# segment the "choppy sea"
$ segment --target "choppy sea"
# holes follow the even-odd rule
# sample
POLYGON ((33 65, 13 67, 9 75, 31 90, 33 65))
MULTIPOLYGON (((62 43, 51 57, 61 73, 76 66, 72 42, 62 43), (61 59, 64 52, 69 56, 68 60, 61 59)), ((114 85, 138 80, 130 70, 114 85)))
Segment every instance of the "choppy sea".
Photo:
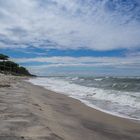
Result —
POLYGON ((95 77, 89 76, 91 77, 83 76, 69 76, 71 77, 65 76, 58 76, 53 77, 39 77, 28 80, 33 84, 42 86, 50 90, 54 91, 58 93, 64 94, 77 99, 89 106, 114 115, 131 119, 140 120, 140 77, 95 77))

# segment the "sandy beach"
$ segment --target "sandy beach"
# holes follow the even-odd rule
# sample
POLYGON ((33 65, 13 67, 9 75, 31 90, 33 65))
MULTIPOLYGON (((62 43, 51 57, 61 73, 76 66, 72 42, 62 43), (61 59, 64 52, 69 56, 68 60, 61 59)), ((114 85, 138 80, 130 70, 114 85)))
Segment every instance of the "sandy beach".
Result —
POLYGON ((89 107, 77 100, 48 90, 42 87, 36 86, 31 84, 20 78, 13 77, 9 77, 1 78, 4 76, 1 76, 0 81, 0 86, 1 84, 0 91, 0 140, 119 140, 140 140, 140 122, 135 121, 121 118, 106 114, 95 109, 89 107))

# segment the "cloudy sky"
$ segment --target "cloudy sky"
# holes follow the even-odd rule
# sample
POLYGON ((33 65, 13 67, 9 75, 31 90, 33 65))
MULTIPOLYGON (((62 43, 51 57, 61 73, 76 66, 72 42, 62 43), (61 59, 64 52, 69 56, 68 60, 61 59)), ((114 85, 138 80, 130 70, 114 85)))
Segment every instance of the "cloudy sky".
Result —
POLYGON ((0 53, 4 53, 10 56, 15 61, 28 68, 32 73, 40 75, 84 74, 99 75, 120 75, 129 76, 136 75, 140 76, 140 0, 0 0, 0 53))

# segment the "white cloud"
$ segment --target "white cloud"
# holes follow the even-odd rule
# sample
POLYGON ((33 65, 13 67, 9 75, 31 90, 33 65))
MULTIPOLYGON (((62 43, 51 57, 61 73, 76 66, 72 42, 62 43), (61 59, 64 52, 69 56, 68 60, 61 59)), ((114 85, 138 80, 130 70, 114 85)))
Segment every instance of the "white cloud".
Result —
POLYGON ((58 67, 75 66, 103 66, 120 67, 132 67, 133 65, 133 68, 140 67, 140 56, 121 57, 65 57, 60 56, 56 57, 45 57, 27 58, 18 58, 14 59, 16 62, 21 63, 26 63, 26 64, 35 62, 39 62, 41 67, 41 65, 44 67, 58 67), (46 63, 45 65, 40 64, 42 63, 46 63))
POLYGON ((140 45, 140 27, 139 18, 138 14, 140 10, 140 7, 137 1, 137 6, 135 6, 136 1, 128 0, 124 2, 111 1, 107 0, 100 1, 96 0, 1 0, 0 2, 0 47, 27 47, 31 44, 36 47, 52 48, 63 49, 73 49, 84 48, 96 50, 109 50, 122 48, 131 49, 138 48, 140 45), (4 37, 3 40, 1 38, 4 37))
POLYGON ((112 74, 113 72, 113 75, 139 75, 140 73, 139 69, 140 65, 140 56, 136 56, 130 55, 132 56, 120 57, 76 57, 61 57, 42 57, 30 58, 26 58, 14 59, 14 61, 15 61, 22 64, 25 63, 27 68, 33 73, 39 75, 54 75, 75 74, 90 74, 90 73, 95 75, 96 73, 97 75, 104 74, 112 74))

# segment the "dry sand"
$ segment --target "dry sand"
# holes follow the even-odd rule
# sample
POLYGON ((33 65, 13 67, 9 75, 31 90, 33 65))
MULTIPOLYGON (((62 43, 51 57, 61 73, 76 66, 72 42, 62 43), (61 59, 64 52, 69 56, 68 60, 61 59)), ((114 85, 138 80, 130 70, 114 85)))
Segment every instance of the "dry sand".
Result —
MULTIPOLYGON (((135 121, 125 119, 117 117, 107 114, 86 106, 79 101, 71 98, 64 95, 58 94, 51 91, 47 90, 42 87, 36 86, 22 80, 19 80, 19 78, 12 77, 9 83, 10 87, 6 87, 2 86, 0 89, 0 140, 140 140, 140 123, 135 121)), ((4 78, 7 80, 3 81, 3 85, 7 83, 8 78, 4 78)))

